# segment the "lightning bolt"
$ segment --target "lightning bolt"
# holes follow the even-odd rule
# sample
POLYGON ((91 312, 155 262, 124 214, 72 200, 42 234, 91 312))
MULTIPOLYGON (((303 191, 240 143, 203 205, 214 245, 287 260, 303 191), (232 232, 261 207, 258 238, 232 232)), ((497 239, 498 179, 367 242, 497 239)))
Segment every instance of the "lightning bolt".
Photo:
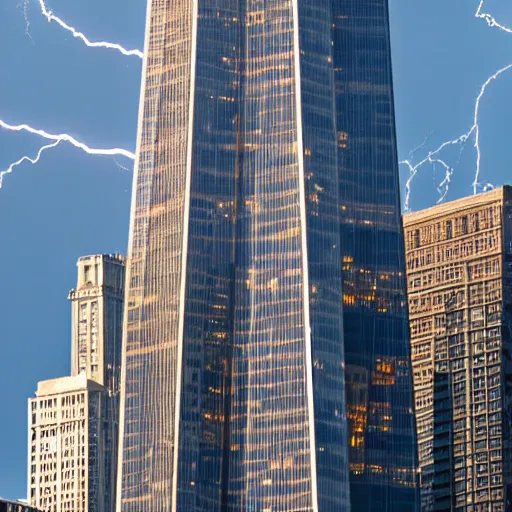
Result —
POLYGON ((67 134, 51 134, 43 130, 34 128, 26 124, 18 125, 11 125, 0 119, 0 128, 14 132, 27 132, 44 138, 53 142, 40 148, 35 158, 25 156, 13 163, 6 169, 0 172, 0 188, 1 188, 4 176, 11 173, 16 167, 27 161, 35 165, 40 159, 43 152, 56 146, 63 142, 67 142, 79 149, 90 155, 111 156, 123 156, 131 160, 135 160, 135 154, 127 150, 119 148, 105 149, 92 148, 77 140, 73 137, 67 134))
POLYGON ((130 172, 133 170, 129 168, 125 166, 124 166, 118 162, 116 158, 114 156, 114 161, 117 167, 123 171, 130 172))
POLYGON ((409 153, 408 160, 411 160, 417 152, 418 152, 425 147, 428 141, 433 134, 434 132, 432 131, 428 134, 427 134, 425 138, 421 144, 419 144, 412 149, 409 153))
POLYGON ((25 22, 25 35, 26 35, 31 39, 33 38, 32 37, 30 33, 30 22, 28 14, 29 9, 29 5, 28 0, 22 0, 18 5, 17 7, 21 7, 22 8, 25 22))
MULTIPOLYGON (((54 148, 62 142, 67 142, 87 153, 92 155, 113 156, 123 156, 131 160, 135 160, 135 154, 127 150, 119 148, 107 149, 99 149, 90 147, 67 134, 52 134, 40 129, 34 128, 26 124, 16 125, 12 125, 0 119, 0 128, 11 131, 18 132, 27 132, 52 141, 51 143, 43 146, 39 149, 35 157, 31 157, 26 155, 11 164, 5 169, 0 171, 0 189, 2 186, 5 175, 12 173, 15 168, 25 162, 29 162, 34 165, 39 162, 43 153, 47 150, 54 148)), ((126 56, 135 56, 143 59, 143 53, 138 50, 129 50, 118 44, 103 41, 99 42, 92 42, 85 35, 66 23, 61 19, 53 14, 46 6, 44 0, 38 0, 42 14, 47 18, 48 22, 54 21, 60 26, 71 33, 74 37, 83 41, 88 47, 112 49, 117 51, 126 56)), ((26 33, 30 38, 30 21, 28 16, 29 0, 21 0, 20 6, 23 8, 23 12, 26 25, 26 33)), ((130 170, 117 162, 114 157, 117 166, 124 170, 130 170)))
POLYGON ((453 173, 454 169, 447 164, 443 159, 430 157, 429 160, 434 166, 437 164, 441 165, 445 171, 445 177, 442 181, 437 188, 438 193, 440 194, 440 197, 436 204, 439 204, 444 200, 449 190, 449 186, 451 182, 451 177, 453 173))
MULTIPOLYGON (((408 159, 399 163, 408 167, 410 175, 406 183, 405 210, 410 211, 411 184, 420 168, 426 165, 441 165, 445 171, 444 180, 439 184, 438 191, 441 197, 438 202, 442 202, 447 194, 454 169, 438 156, 447 147, 457 145, 464 145, 470 138, 474 138, 474 146, 476 150, 476 164, 475 177, 472 184, 474 194, 478 190, 481 167, 480 131, 479 120, 480 104, 488 86, 502 74, 512 68, 512 63, 502 68, 488 78, 481 88, 475 103, 472 125, 468 131, 457 138, 443 142, 436 150, 428 152, 426 157, 414 164, 411 161, 414 154, 425 146, 429 137, 411 152, 408 159)), ((13 168, 25 161, 37 164, 44 150, 55 147, 61 142, 65 141, 90 154, 101 155, 121 155, 133 160, 134 154, 126 150, 116 148, 107 150, 90 148, 67 134, 53 135, 41 130, 35 129, 27 125, 10 125, 0 120, 0 127, 13 131, 26 131, 54 141, 53 143, 42 147, 34 159, 26 156, 13 164, 6 170, 0 172, 0 188, 4 174, 12 172, 13 168)), ((136 56, 143 59, 143 53, 138 50, 128 50, 118 44, 104 41, 98 42, 92 42, 84 35, 55 15, 46 6, 44 0, 38 0, 42 13, 49 22, 54 21, 60 26, 82 41, 89 47, 98 47, 116 50, 126 56, 136 56)), ((485 20, 490 27, 495 28, 507 33, 512 33, 512 29, 501 24, 490 14, 483 11, 485 0, 480 1, 474 17, 485 20)), ((27 3, 24 1, 24 14, 27 21, 27 3)), ((484 190, 488 189, 492 184, 488 183, 483 186, 484 190)))
POLYGON ((4 175, 11 174, 15 167, 16 167, 23 163, 23 162, 27 161, 33 164, 38 163, 41 157, 42 153, 46 150, 57 146, 61 141, 59 140, 47 145, 40 148, 35 158, 27 157, 29 156, 24 156, 20 159, 10 165, 7 169, 0 171, 0 188, 2 188, 4 175))
MULTIPOLYGON (((488 78, 481 87, 474 104, 473 117, 473 123, 467 132, 457 138, 443 142, 437 149, 428 152, 425 158, 414 164, 412 162, 412 156, 420 149, 424 147, 426 140, 410 153, 408 159, 400 161, 400 164, 406 166, 409 171, 409 177, 405 186, 406 195, 405 193, 404 207, 405 211, 410 211, 410 207, 411 185, 420 168, 426 165, 432 165, 439 164, 445 169, 445 175, 444 180, 438 185, 438 191, 441 196, 437 203, 442 202, 447 195, 452 175, 454 171, 454 167, 449 166, 439 155, 445 148, 457 145, 462 145, 461 153, 467 140, 473 139, 473 145, 476 151, 475 173, 474 180, 472 184, 474 194, 478 193, 478 187, 481 187, 485 191, 495 187, 490 183, 483 185, 480 183, 481 163, 482 154, 480 144, 480 131, 479 118, 481 101, 488 87, 499 77, 508 70, 512 68, 512 63, 500 69, 488 78)), ((481 0, 475 14, 476 18, 485 20, 489 26, 500 30, 507 33, 512 33, 512 29, 504 26, 497 22, 494 17, 487 13, 483 12, 483 7, 486 0, 481 0)))
POLYGON ((486 21, 489 27, 494 28, 498 28, 498 29, 507 33, 512 33, 512 29, 500 24, 493 16, 488 13, 483 12, 483 7, 486 0, 480 0, 479 5, 475 14, 475 17, 486 21))
POLYGON ((96 42, 90 41, 85 35, 66 23, 60 18, 54 15, 53 12, 46 7, 44 0, 38 0, 42 14, 47 18, 48 22, 55 21, 60 26, 69 32, 75 37, 83 41, 87 47, 112 49, 117 51, 126 56, 135 56, 141 59, 143 58, 143 53, 139 50, 135 49, 131 50, 126 49, 122 46, 116 43, 112 43, 104 41, 96 42))

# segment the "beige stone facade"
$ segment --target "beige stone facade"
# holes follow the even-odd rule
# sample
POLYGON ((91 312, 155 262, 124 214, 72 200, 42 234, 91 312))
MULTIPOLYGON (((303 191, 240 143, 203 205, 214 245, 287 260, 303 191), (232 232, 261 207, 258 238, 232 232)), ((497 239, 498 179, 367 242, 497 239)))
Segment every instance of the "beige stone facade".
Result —
POLYGON ((67 377, 38 383, 37 396, 29 401, 29 497, 32 505, 46 512, 106 512, 105 503, 104 475, 106 434, 104 426, 105 409, 107 405, 107 394, 104 387, 92 381, 87 380, 86 373, 73 377, 67 377))
POLYGON ((88 378, 102 384, 113 394, 117 394, 119 389, 122 334, 123 297, 125 264, 123 255, 95 255, 78 258, 77 267, 77 287, 71 290, 68 297, 72 305, 72 375, 77 375, 82 372, 86 372, 88 378))
POLYGON ((46 512, 112 512, 115 505, 115 488, 117 463, 119 392, 121 354, 124 275, 124 257, 117 255, 82 256, 78 261, 77 287, 68 293, 72 306, 72 345, 71 376, 39 383, 36 398, 29 400, 29 426, 28 495, 31 504, 46 512))
POLYGON ((6 500, 0 497, 0 512, 40 512, 37 510, 29 506, 26 501, 14 501, 6 500))
POLYGON ((511 438, 510 425, 510 320, 512 237, 512 189, 505 188, 463 199, 404 216, 411 343, 419 456, 422 486, 422 510, 501 511, 510 510, 508 450, 511 438), (444 402, 435 403, 434 382, 447 373, 446 384, 439 395, 444 402), (434 414, 450 410, 451 418, 441 417, 434 429, 434 414), (440 446, 446 446, 446 453, 441 453, 440 446))

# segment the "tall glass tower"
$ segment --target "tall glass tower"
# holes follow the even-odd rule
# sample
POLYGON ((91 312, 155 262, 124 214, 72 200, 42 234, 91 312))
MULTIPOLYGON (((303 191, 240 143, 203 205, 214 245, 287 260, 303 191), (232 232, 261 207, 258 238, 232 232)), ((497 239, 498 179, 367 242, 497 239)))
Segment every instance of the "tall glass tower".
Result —
POLYGON ((406 330, 406 311, 386 0, 150 0, 130 233, 123 361, 118 512, 222 511, 303 512, 414 510, 416 501, 414 425, 406 330))

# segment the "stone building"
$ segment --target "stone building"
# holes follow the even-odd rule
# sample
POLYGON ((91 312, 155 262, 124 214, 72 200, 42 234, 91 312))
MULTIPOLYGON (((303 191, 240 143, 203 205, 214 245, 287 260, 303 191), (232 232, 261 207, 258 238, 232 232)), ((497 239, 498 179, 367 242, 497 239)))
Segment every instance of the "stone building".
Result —
POLYGON ((30 399, 29 404, 30 430, 29 451, 30 464, 29 469, 29 496, 31 503, 46 512, 107 512, 109 492, 105 485, 105 474, 106 460, 110 455, 106 450, 107 439, 106 418, 108 403, 108 395, 104 387, 88 379, 84 372, 77 376, 60 378, 39 383, 35 398, 30 399))
POLYGON ((510 459, 512 379, 510 321, 512 317, 512 188, 504 188, 455 201, 404 216, 412 359, 421 485, 422 510, 511 511, 512 488, 510 459), (439 478, 443 472, 446 482, 439 478))
POLYGON ((113 512, 115 504, 115 493, 119 415, 119 395, 122 334, 124 274, 124 257, 117 255, 82 256, 78 261, 77 287, 68 293, 72 306, 72 325, 71 376, 39 383, 35 398, 29 400, 29 431, 28 494, 31 504, 46 512, 113 512))
POLYGON ((32 507, 25 502, 17 501, 11 501, 0 498, 0 512, 39 512, 38 510, 32 507))

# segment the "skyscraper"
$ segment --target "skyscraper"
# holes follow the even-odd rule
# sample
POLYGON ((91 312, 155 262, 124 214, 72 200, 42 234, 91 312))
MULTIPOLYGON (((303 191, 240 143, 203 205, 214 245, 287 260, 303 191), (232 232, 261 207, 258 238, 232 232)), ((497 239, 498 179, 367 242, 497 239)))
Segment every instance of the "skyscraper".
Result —
MULTIPOLYGON (((352 511, 380 511, 415 510, 417 473, 406 289, 404 244, 401 218, 395 126, 388 4, 388 0, 334 0, 328 3, 332 6, 332 33, 326 27, 327 35, 333 39, 333 70, 335 82, 337 154, 343 275, 343 307, 351 497, 352 511)), ((317 5, 312 2, 306 11, 317 5)))
POLYGON ((149 1, 136 168, 131 220, 123 356, 123 380, 118 512, 215 511, 343 511, 415 510, 415 446, 407 335, 407 323, 386 1, 262 0, 149 1))
POLYGON ((404 219, 407 255, 408 290, 419 453, 422 510, 426 512, 437 510, 511 511, 512 467, 510 463, 512 374, 510 333, 512 288, 512 188, 499 189, 406 215, 404 219))
POLYGON ((71 376, 38 383, 37 395, 29 401, 29 444, 28 495, 31 503, 45 512, 112 512, 115 505, 119 412, 119 399, 124 279, 124 257, 117 255, 96 255, 79 258, 78 264, 77 288, 70 291, 69 298, 72 303, 72 347, 71 376))

